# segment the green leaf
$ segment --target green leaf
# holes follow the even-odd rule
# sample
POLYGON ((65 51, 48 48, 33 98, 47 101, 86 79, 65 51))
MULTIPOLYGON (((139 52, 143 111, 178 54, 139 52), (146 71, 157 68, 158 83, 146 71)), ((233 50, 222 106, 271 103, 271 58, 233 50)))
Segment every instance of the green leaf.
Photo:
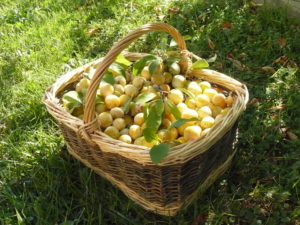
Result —
POLYGON ((62 98, 63 104, 67 108, 70 113, 72 113, 75 108, 82 106, 82 99, 81 99, 79 94, 75 91, 70 91, 66 93, 65 93, 62 98))
POLYGON ((127 67, 131 65, 133 63, 131 61, 127 60, 124 56, 120 54, 121 55, 118 55, 115 61, 116 63, 124 65, 127 67))
POLYGON ((176 88, 181 91, 185 94, 191 98, 196 99, 196 98, 195 94, 185 88, 176 88))
POLYGON ((127 114, 129 112, 130 104, 132 100, 132 97, 130 97, 124 105, 123 109, 125 114, 127 114))
POLYGON ((113 63, 109 66, 108 71, 108 72, 112 72, 111 73, 125 76, 125 72, 124 68, 120 65, 116 63, 113 63))
POLYGON ((147 92, 149 93, 142 93, 137 96, 134 100, 137 104, 143 104, 155 98, 156 96, 157 95, 151 92, 147 92))
POLYGON ((192 64, 191 68, 194 69, 200 69, 209 67, 209 66, 208 62, 204 59, 200 59, 198 60, 192 64))
POLYGON ((157 139, 156 130, 152 128, 145 128, 143 131, 143 136, 144 136, 146 141, 149 142, 153 141, 153 140, 157 139))
POLYGON ((172 64, 172 63, 177 62, 181 60, 181 57, 170 57, 166 59, 166 63, 169 68, 172 64))
POLYGON ((171 112, 177 120, 181 118, 181 113, 178 109, 176 105, 172 102, 170 100, 166 99, 167 104, 171 112))
POLYGON ((197 118, 186 119, 180 118, 182 119, 179 119, 172 123, 169 127, 169 129, 175 127, 179 127, 187 122, 192 121, 201 121, 197 118))
POLYGON ((114 76, 110 73, 106 74, 105 74, 102 79, 104 81, 107 83, 112 84, 110 85, 114 85, 116 81, 115 80, 114 76))
POLYGON ((160 143, 160 144, 153 146, 150 151, 150 155, 152 162, 156 164, 160 162, 161 162, 161 160, 167 156, 169 152, 169 146, 165 143, 160 143))
POLYGON ((96 95, 95 104, 97 104, 104 103, 104 99, 103 96, 96 95))
POLYGON ((149 111, 149 104, 147 103, 145 104, 144 104, 143 108, 144 120, 146 121, 148 117, 149 111))
POLYGON ((154 74, 157 70, 160 63, 161 62, 157 59, 150 62, 152 63, 149 65, 149 71, 151 76, 154 75, 154 74))
POLYGON ((133 68, 133 75, 136 76, 136 75, 140 74, 140 73, 145 66, 148 61, 158 59, 155 56, 151 55, 146 55, 148 56, 143 57, 136 62, 134 63, 133 68))

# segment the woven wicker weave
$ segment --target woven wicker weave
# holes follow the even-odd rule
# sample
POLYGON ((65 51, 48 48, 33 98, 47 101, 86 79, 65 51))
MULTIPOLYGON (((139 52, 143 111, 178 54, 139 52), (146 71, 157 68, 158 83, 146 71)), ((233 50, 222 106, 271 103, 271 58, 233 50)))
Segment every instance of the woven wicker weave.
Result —
MULTIPOLYGON (((248 100, 248 92, 246 86, 222 73, 207 69, 201 69, 187 70, 192 58, 198 58, 192 53, 187 51, 185 41, 176 29, 169 25, 161 23, 154 23, 145 25, 132 32, 115 44, 103 59, 99 59, 76 69, 62 76, 45 92, 44 101, 49 112, 57 121, 67 144, 69 153, 123 191, 127 196, 146 209, 162 215, 173 216, 184 206, 189 205, 196 195, 204 191, 219 176, 226 171, 235 153, 233 143, 236 135, 237 121, 240 115, 245 108, 248 100), (180 64, 184 71, 186 76, 193 76, 221 86, 235 93, 235 101, 228 114, 214 125, 209 133, 194 141, 172 147, 167 157, 157 165, 152 163, 149 154, 149 148, 126 143, 113 139, 100 131, 95 114, 95 96, 102 76, 117 56, 131 43, 142 35, 151 31, 163 31, 168 33, 177 41, 180 51, 181 59, 180 64), (65 108, 61 106, 59 98, 63 92, 82 77, 83 72, 88 70, 92 66, 97 67, 86 96, 83 121, 67 112, 65 108)), ((141 53, 126 53, 125 57, 129 60, 134 61, 145 55, 141 53)))

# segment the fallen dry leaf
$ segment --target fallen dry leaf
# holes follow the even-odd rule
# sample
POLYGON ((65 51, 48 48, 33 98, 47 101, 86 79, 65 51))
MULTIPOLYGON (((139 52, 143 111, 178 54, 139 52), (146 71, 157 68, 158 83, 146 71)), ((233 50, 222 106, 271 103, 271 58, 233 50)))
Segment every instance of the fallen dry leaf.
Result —
POLYGON ((260 70, 266 73, 270 74, 274 74, 276 72, 274 68, 269 66, 263 66, 265 67, 261 67, 260 70))
POLYGON ((211 63, 215 62, 217 58, 217 54, 214 54, 214 55, 207 59, 207 62, 211 63))
POLYGON ((169 8, 168 11, 168 12, 173 14, 179 12, 180 9, 179 8, 174 6, 174 7, 169 8))
POLYGON ((215 48, 215 45, 210 38, 207 38, 207 41, 210 48, 213 49, 215 48))
POLYGON ((242 63, 238 60, 232 59, 233 58, 228 58, 233 64, 236 68, 242 71, 250 71, 250 68, 242 63))
POLYGON ((88 35, 92 35, 99 32, 101 30, 98 28, 92 28, 88 29, 87 33, 88 35))
POLYGON ((287 56, 283 55, 284 56, 281 56, 275 60, 274 59, 273 63, 277 63, 282 65, 284 66, 288 65, 287 66, 294 68, 298 68, 298 66, 294 61, 290 60, 287 56))
POLYGON ((287 43, 287 39, 283 38, 279 38, 277 39, 280 49, 281 47, 281 49, 285 47, 287 43))
POLYGON ((286 104, 279 104, 281 105, 273 106, 272 109, 275 110, 281 110, 285 108, 286 108, 286 104))
POLYGON ((293 141, 294 141, 298 140, 298 136, 292 132, 291 131, 287 131, 286 134, 289 139, 293 141))
POLYGON ((223 30, 226 29, 231 29, 232 24, 230 23, 232 22, 226 21, 225 21, 220 25, 223 30))
POLYGON ((201 214, 197 216, 193 221, 191 225, 200 225, 204 224, 207 220, 207 215, 205 215, 201 214))

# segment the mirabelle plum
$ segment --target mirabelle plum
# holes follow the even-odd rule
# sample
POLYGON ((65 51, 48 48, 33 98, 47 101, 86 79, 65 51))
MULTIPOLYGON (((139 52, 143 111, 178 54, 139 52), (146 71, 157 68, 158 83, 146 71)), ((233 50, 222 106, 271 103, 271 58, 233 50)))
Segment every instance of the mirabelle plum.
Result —
POLYGON ((171 64, 169 68, 169 72, 174 75, 180 74, 180 67, 178 63, 175 62, 171 64))
POLYGON ((133 124, 132 123, 132 117, 128 115, 125 115, 124 118, 126 126, 133 124))
POLYGON ((146 80, 150 80, 151 76, 150 77, 149 67, 147 66, 145 66, 141 72, 141 77, 145 78, 146 80))
POLYGON ((212 128, 207 128, 203 130, 202 131, 201 136, 203 136, 207 134, 211 129, 212 128))
POLYGON ((172 89, 168 94, 168 97, 173 103, 177 105, 178 104, 184 100, 184 96, 182 92, 180 90, 176 89, 172 89))
POLYGON ((177 128, 178 132, 180 135, 184 135, 184 132, 185 128, 196 124, 196 122, 194 121, 189 121, 191 122, 187 122, 177 128))
POLYGON ((124 117, 124 112, 122 108, 118 107, 115 107, 110 110, 110 114, 111 114, 113 118, 120 118, 124 117))
POLYGON ((81 90, 85 88, 86 90, 90 85, 90 80, 87 78, 85 77, 81 79, 77 84, 75 88, 76 91, 78 92, 83 91, 81 90))
POLYGON ((184 87, 186 83, 186 78, 182 75, 175 75, 172 80, 172 84, 173 88, 184 88, 184 87))
POLYGON ((127 95, 124 94, 119 97, 120 101, 120 106, 124 106, 124 104, 131 98, 127 95))
POLYGON ((166 133, 166 137, 165 137, 167 141, 171 141, 175 140, 178 136, 178 132, 176 128, 175 127, 171 127, 173 128, 168 129, 166 133))
POLYGON ((173 78, 172 74, 168 72, 164 72, 163 75, 165 79, 165 83, 168 84, 170 84, 171 83, 173 78))
POLYGON ((119 84, 123 86, 123 88, 126 84, 126 78, 124 76, 120 75, 115 77, 116 84, 119 84))
POLYGON ((146 127, 146 123, 143 123, 141 126, 141 130, 143 131, 146 127))
POLYGON ((159 74, 154 74, 153 76, 152 74, 151 81, 152 83, 157 85, 161 85, 164 84, 165 81, 165 77, 163 75, 159 74))
POLYGON ((121 136, 122 135, 127 134, 125 135, 129 135, 129 129, 128 128, 124 128, 124 129, 120 131, 121 136))
POLYGON ((198 107, 200 107, 204 106, 209 105, 210 101, 210 99, 207 95, 203 94, 200 94, 196 96, 196 103, 198 107))
POLYGON ((145 141, 145 139, 142 135, 142 137, 138 137, 134 142, 135 145, 138 145, 143 146, 145 141))
POLYGON ((130 144, 132 143, 132 139, 129 135, 125 134, 124 134, 120 136, 119 139, 119 140, 124 142, 130 144))
POLYGON ((113 94, 114 90, 114 88, 111 84, 107 83, 104 83, 104 81, 100 87, 100 94, 105 97, 109 95, 113 94))
POLYGON ((97 114, 99 114, 103 112, 107 111, 107 107, 106 107, 105 103, 98 103, 97 105, 96 103, 95 109, 97 114))
POLYGON ((186 104, 182 102, 178 103, 177 106, 178 110, 182 113, 184 110, 188 108, 186 104))
POLYGON ((126 85, 124 91, 125 89, 125 94, 131 97, 135 97, 138 93, 138 89, 134 86, 132 84, 128 84, 126 85))
POLYGON ((118 96, 122 96, 120 95, 124 94, 124 87, 120 84, 114 84, 113 88, 114 86, 114 94, 118 96))
POLYGON ((213 104, 222 108, 225 108, 226 106, 227 105, 225 99, 226 101, 226 96, 225 98, 224 94, 220 93, 218 93, 212 97, 212 102, 213 104))
POLYGON ((209 128, 213 126, 215 121, 213 117, 209 116, 204 117, 201 121, 200 124, 200 125, 202 128, 203 129, 209 128))
POLYGON ((189 108, 194 109, 197 107, 197 104, 195 99, 191 98, 187 98, 185 101, 185 103, 189 108))
POLYGON ((192 126, 186 127, 184 131, 184 139, 188 141, 194 140, 200 137, 201 135, 202 130, 200 126, 194 125, 192 126))
POLYGON ((189 83, 187 87, 188 90, 196 95, 202 94, 202 90, 200 86, 194 81, 193 81, 189 83))
POLYGON ((176 141, 180 142, 182 145, 182 143, 186 143, 187 141, 183 136, 176 139, 176 141))
POLYGON ((231 107, 233 103, 233 97, 231 96, 227 96, 229 97, 226 97, 225 101, 228 107, 231 107))
POLYGON ((212 109, 211 111, 210 107, 206 106, 201 107, 198 111, 198 118, 202 119, 203 118, 206 116, 211 116, 212 114, 212 109))
POLYGON ((205 89, 211 88, 211 84, 209 82, 205 81, 201 81, 200 83, 199 81, 199 85, 201 88, 203 92, 205 89))
POLYGON ((151 148, 155 145, 159 144, 159 141, 158 140, 154 140, 150 142, 147 142, 146 139, 143 143, 144 146, 150 148, 151 148))
POLYGON ((167 84, 162 84, 161 86, 160 84, 160 88, 162 91, 169 92, 171 90, 170 86, 167 84))
POLYGON ((113 120, 113 119, 110 113, 108 112, 103 112, 99 114, 98 118, 98 122, 99 122, 101 127, 105 128, 111 125, 113 120))
POLYGON ((118 139, 120 135, 119 130, 113 126, 110 126, 106 128, 104 132, 106 134, 115 139, 118 139))
POLYGON ((112 109, 112 108, 120 106, 120 100, 118 96, 114 95, 107 95, 105 98, 105 103, 108 109, 112 109))
POLYGON ((165 118, 164 118, 162 122, 162 127, 167 128, 171 125, 171 121, 169 119, 165 118))
POLYGON ((142 136, 142 131, 140 126, 138 125, 134 125, 136 124, 132 125, 131 125, 129 129, 129 134, 133 139, 137 139, 138 137, 142 136))
POLYGON ((181 117, 185 119, 198 118, 198 114, 197 111, 196 111, 192 109, 189 108, 185 109, 182 113, 181 117))
POLYGON ((132 82, 132 85, 136 87, 138 89, 142 88, 143 85, 145 81, 145 78, 141 77, 142 76, 137 76, 136 78, 135 76, 132 82))
POLYGON ((144 113, 139 113, 135 115, 134 119, 134 123, 141 126, 144 122, 144 113))
POLYGON ((212 112, 212 116, 215 117, 219 114, 221 113, 222 109, 221 107, 213 105, 214 104, 210 104, 209 107, 211 108, 212 112))
POLYGON ((117 128, 119 130, 121 130, 125 128, 126 124, 125 125, 125 120, 122 118, 116 118, 113 122, 113 126, 117 128))
POLYGON ((227 107, 227 108, 222 109, 221 113, 219 114, 226 115, 227 115, 230 109, 230 108, 227 107))
POLYGON ((167 129, 163 129, 159 130, 157 134, 159 139, 162 141, 165 141, 167 136, 167 129))
POLYGON ((207 95, 210 99, 211 101, 213 97, 217 94, 219 93, 214 89, 210 88, 208 88, 204 90, 203 94, 207 95))

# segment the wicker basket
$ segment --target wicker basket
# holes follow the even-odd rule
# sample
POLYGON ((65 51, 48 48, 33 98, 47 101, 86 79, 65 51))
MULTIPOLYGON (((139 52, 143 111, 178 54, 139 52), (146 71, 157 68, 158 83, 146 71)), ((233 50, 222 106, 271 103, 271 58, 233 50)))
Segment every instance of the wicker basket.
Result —
MULTIPOLYGON (((173 216, 183 207, 191 203, 197 194, 201 193, 208 187, 222 174, 226 171, 235 153, 233 145, 236 136, 237 120, 244 109, 248 100, 248 92, 246 86, 222 73, 207 69, 195 69, 191 71, 186 70, 192 58, 197 56, 186 50, 186 45, 184 40, 177 30, 171 26, 163 23, 154 23, 145 25, 130 33, 112 47, 105 57, 80 67, 60 77, 45 93, 44 102, 48 110, 58 123, 67 145, 69 153, 123 191, 127 196, 146 209, 162 215, 173 216), (182 60, 180 62, 181 68, 184 68, 185 76, 194 76, 221 86, 233 92, 236 96, 233 106, 223 120, 218 121, 208 134, 192 142, 173 147, 167 157, 160 163, 156 165, 151 162, 148 148, 122 142, 111 138, 100 131, 95 114, 95 100, 96 92, 102 77, 106 70, 120 53, 137 38, 151 31, 163 31, 169 34, 177 41, 182 60), (83 73, 88 70, 92 65, 97 67, 86 96, 83 121, 69 114, 60 103, 59 98, 64 91, 81 78, 83 73)), ((125 57, 129 60, 134 61, 145 55, 140 53, 126 53, 125 57)))

